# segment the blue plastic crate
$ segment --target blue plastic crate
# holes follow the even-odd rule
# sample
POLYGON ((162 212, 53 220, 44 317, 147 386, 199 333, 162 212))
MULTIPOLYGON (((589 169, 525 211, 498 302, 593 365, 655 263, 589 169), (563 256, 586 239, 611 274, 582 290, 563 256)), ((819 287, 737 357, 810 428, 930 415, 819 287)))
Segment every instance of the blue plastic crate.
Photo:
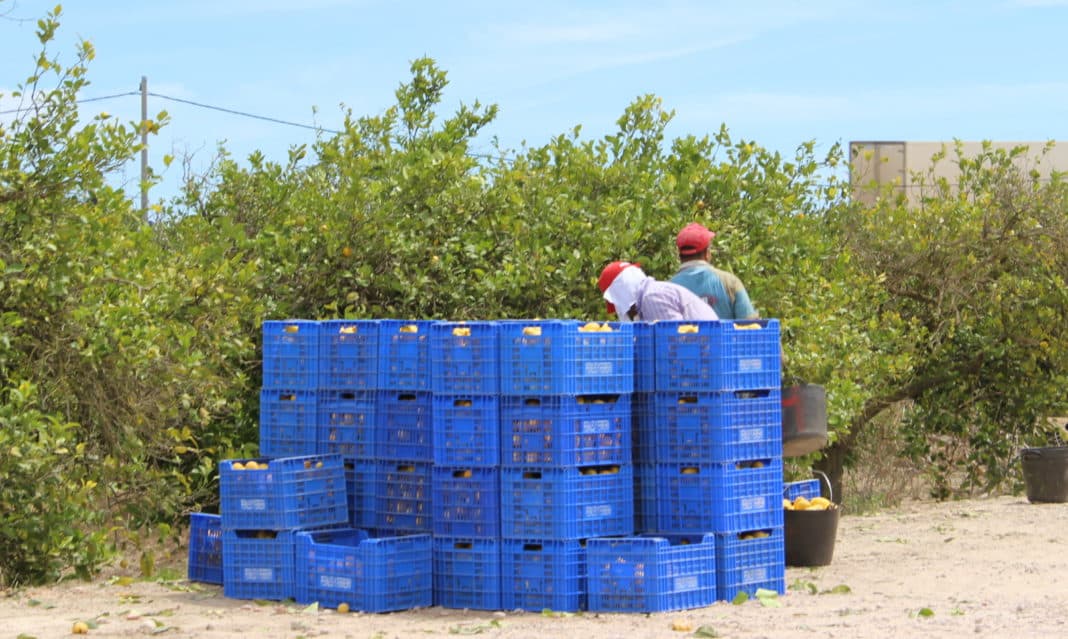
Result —
POLYGON ((221 585, 223 581, 222 536, 221 517, 216 514, 194 512, 190 514, 187 576, 189 581, 193 581, 221 585))
MULTIPOLYGON (((656 531, 726 533, 783 526, 782 489, 782 458, 773 458, 741 462, 708 464, 674 463, 654 464, 652 484, 655 495, 650 506, 656 509, 656 531)), ((642 469, 641 474, 649 473, 649 469, 642 469)))
POLYGON ((500 409, 501 435, 500 445, 502 466, 563 466, 630 463, 631 459, 631 394, 617 394, 613 395, 584 395, 502 396, 500 409))
POLYGON ((500 460, 500 397, 495 395, 442 395, 434 394, 431 399, 432 409, 432 420, 433 460, 435 464, 455 465, 496 466, 500 460))
POLYGON ((391 391, 404 390, 431 391, 430 360, 430 328, 433 322, 425 320, 379 320, 379 389, 391 391))
POLYGON ((326 389, 367 391, 378 389, 379 331, 379 320, 340 320, 327 320, 320 323, 319 354, 319 386, 326 389))
POLYGON ((783 489, 783 497, 792 501, 798 497, 803 496, 809 499, 821 496, 821 485, 818 477, 813 479, 803 480, 785 483, 783 489))
POLYGON ((402 391, 377 391, 376 410, 377 427, 374 435, 375 441, 376 458, 390 460, 433 461, 433 419, 432 394, 428 392, 402 391))
POLYGON ((660 612, 698 608, 710 605, 716 601, 716 541, 714 535, 665 535, 655 536, 589 539, 587 543, 587 570, 588 610, 592 612, 660 612))
POLYGON ((558 394, 576 395, 630 393, 634 390, 634 347, 633 330, 629 323, 611 323, 612 332, 595 332, 581 330, 586 324, 575 320, 504 321, 500 325, 500 357, 501 393, 509 395, 535 395, 558 394))
POLYGON ((779 322, 775 319, 755 320, 679 321, 664 321, 655 323, 656 357, 655 371, 657 391, 727 391, 781 388, 781 358, 779 322))
POLYGON ((308 320, 269 320, 262 323, 262 384, 263 388, 315 390, 319 384, 319 322, 308 320))
POLYGON ((432 469, 432 528, 434 535, 457 537, 492 538, 500 535, 500 469, 495 467, 460 467, 435 465, 432 469))
POLYGON ((344 463, 349 517, 348 522, 351 527, 370 529, 375 526, 375 497, 377 488, 376 477, 378 465, 374 459, 346 459, 344 463))
POLYGON ((316 435, 316 453, 324 454, 335 453, 347 458, 370 458, 375 456, 376 413, 377 399, 375 391, 335 390, 321 390, 317 392, 318 404, 316 435))
POLYGON ((558 612, 577 612, 585 609, 587 600, 586 571, 586 545, 579 540, 535 539, 501 539, 501 607, 505 610, 524 610, 536 612, 547 610, 558 612))
POLYGON ((344 602, 353 610, 372 613, 390 612, 431 606, 433 595, 431 569, 433 548, 430 534, 376 538, 369 538, 367 531, 356 529, 302 532, 296 535, 294 599, 301 604, 318 602, 321 607, 334 608, 344 602))
POLYGON ((293 531, 236 530, 224 530, 222 534, 223 550, 223 593, 226 597, 240 599, 284 600, 294 597, 294 558, 295 540, 293 531))
POLYGON ((650 393, 655 391, 655 367, 656 357, 654 324, 647 322, 633 322, 632 327, 634 338, 634 393, 650 393))
POLYGON ((499 391, 500 379, 499 370, 498 323, 489 321, 476 322, 436 322, 431 327, 430 355, 431 371, 431 389, 434 393, 449 394, 495 394, 499 391))
POLYGON ((722 462, 782 456, 782 424, 781 391, 777 389, 718 392, 657 392, 654 397, 653 421, 640 424, 643 429, 638 438, 645 449, 638 454, 640 459, 658 462, 722 462))
POLYGON ((374 521, 373 528, 383 534, 420 533, 432 533, 432 490, 431 463, 378 460, 375 475, 374 521))
POLYGON ((496 539, 452 537, 435 535, 433 542, 433 561, 434 603, 445 608, 484 610, 501 610, 501 540, 496 539))
POLYGON ((315 455, 309 456, 255 460, 257 469, 244 468, 249 460, 224 460, 219 464, 220 482, 220 507, 223 530, 281 530, 345 524, 348 520, 348 502, 342 458, 337 455, 315 455))
POLYGON ((501 536, 508 538, 527 538, 584 539, 593 537, 634 534, 633 497, 633 470, 630 465, 614 466, 515 468, 501 467, 501 536))
POLYGON ((745 592, 752 598, 758 589, 771 590, 785 595, 785 560, 784 529, 780 526, 728 534, 716 534, 716 567, 717 595, 720 600, 731 601, 740 592, 745 592))
POLYGON ((269 457, 295 456, 313 454, 317 453, 318 392, 314 390, 284 389, 273 389, 263 388, 260 393, 259 442, 260 454, 269 457))

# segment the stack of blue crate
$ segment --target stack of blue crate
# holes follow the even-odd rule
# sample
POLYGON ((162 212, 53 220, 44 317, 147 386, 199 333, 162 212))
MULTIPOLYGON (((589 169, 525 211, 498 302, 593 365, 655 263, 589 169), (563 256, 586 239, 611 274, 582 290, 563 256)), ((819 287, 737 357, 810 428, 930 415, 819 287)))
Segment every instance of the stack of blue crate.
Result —
MULTIPOLYGON (((382 321, 328 321, 288 320, 263 322, 263 383, 260 410, 260 459, 220 462, 220 518, 224 595, 235 598, 286 599, 335 607, 344 603, 354 610, 382 612, 430 605, 432 589, 429 571, 432 548, 429 532, 429 472, 420 489, 425 493, 420 510, 427 522, 425 534, 409 534, 406 525, 388 526, 407 506, 395 507, 392 490, 378 492, 378 441, 416 424, 429 437, 429 401, 416 419, 408 409, 394 409, 391 394, 382 392, 385 378, 379 362, 392 356, 379 337, 382 321)), ((408 467, 411 462, 389 458, 390 463, 408 467)), ((406 324, 400 333, 419 332, 406 324)))
POLYGON ((432 534, 431 473, 433 458, 433 419, 430 365, 430 330, 434 322, 423 320, 379 320, 379 369, 376 408, 374 488, 373 493, 373 520, 370 527, 378 534, 432 534))
POLYGON ((655 347, 655 390, 642 399, 636 412, 637 507, 638 528, 645 533, 715 535, 716 599, 729 600, 742 590, 751 595, 761 588, 785 592, 782 495, 783 473, 781 434, 781 370, 778 320, 691 322, 658 322, 653 327, 655 347))
POLYGON ((434 603, 447 608, 497 610, 501 607, 500 572, 500 484, 499 443, 500 421, 498 324, 494 322, 437 322, 431 328, 430 351, 433 425, 432 505, 434 603))
POLYGON ((316 453, 316 434, 318 410, 320 322, 306 320, 264 321, 262 328, 263 377, 260 398, 260 454, 265 457, 301 456, 316 453))
POLYGON ((633 470, 631 454, 631 395, 633 391, 633 334, 629 324, 590 325, 576 321, 550 320, 542 321, 509 321, 500 323, 500 392, 501 606, 506 609, 574 611, 586 609, 586 543, 590 538, 633 534, 633 470))
MULTIPOLYGON (((655 522, 650 519, 655 513, 644 513, 641 509, 642 474, 639 469, 634 478, 635 528, 643 535, 623 537, 590 539, 587 544, 587 568, 588 610, 595 612, 659 612, 697 608, 712 604, 716 599, 715 556, 715 535, 691 533, 670 534, 646 532, 656 530, 655 522)), ((654 405, 656 357, 654 323, 637 322, 631 324, 634 337, 634 392, 631 399, 632 413, 632 446, 635 463, 642 460, 645 451, 653 446, 651 426, 654 422, 654 405)))
POLYGON ((320 323, 318 413, 315 443, 317 452, 340 454, 344 460, 349 506, 349 522, 353 527, 369 529, 374 528, 374 482, 376 466, 375 438, 377 429, 377 419, 379 376, 379 322, 375 320, 327 320, 320 323))
POLYGON ((304 530, 347 524, 347 501, 342 459, 336 455, 310 455, 246 460, 225 460, 220 463, 220 508, 222 535, 223 589, 227 598, 281 600, 296 596, 296 574, 295 551, 297 534, 304 530))

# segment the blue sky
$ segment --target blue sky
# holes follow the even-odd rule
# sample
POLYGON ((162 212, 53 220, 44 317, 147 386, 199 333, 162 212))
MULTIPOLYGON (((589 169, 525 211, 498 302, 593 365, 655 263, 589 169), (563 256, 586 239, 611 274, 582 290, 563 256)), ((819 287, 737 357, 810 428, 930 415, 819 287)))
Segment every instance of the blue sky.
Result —
MULTIPOLYGON (((735 140, 743 138, 790 155, 799 143, 815 139, 818 149, 855 140, 974 140, 1023 141, 1068 140, 1068 0, 979 0, 948 2, 850 2, 830 0, 754 0, 731 2, 480 1, 394 2, 363 0, 72 0, 63 4, 62 25, 51 51, 69 64, 77 38, 90 39, 96 50, 84 99, 136 91, 143 75, 153 93, 281 120, 336 129, 342 124, 342 104, 358 115, 376 115, 394 103, 394 89, 408 78, 411 60, 426 55, 447 72, 450 82, 439 116, 476 101, 499 105, 498 119, 486 130, 505 147, 538 146, 580 124, 585 139, 611 133, 624 108, 640 95, 655 93, 675 115, 668 136, 714 133, 725 123, 735 140)), ((195 171, 207 166, 220 140, 239 160, 255 149, 282 162, 290 145, 313 142, 315 132, 151 97, 148 111, 168 110, 173 122, 151 142, 150 163, 161 172, 163 154, 192 155, 195 171)), ((31 71, 36 53, 35 23, 57 0, 0 0, 0 93, 9 94, 31 71)), ((131 96, 82 104, 84 115, 106 111, 128 121, 140 118, 140 98, 131 96)), ((174 163, 151 199, 172 194, 182 169, 174 163)), ((133 164, 126 179, 135 182, 138 168, 133 164)), ((0 111, 13 105, 0 97, 0 111)))

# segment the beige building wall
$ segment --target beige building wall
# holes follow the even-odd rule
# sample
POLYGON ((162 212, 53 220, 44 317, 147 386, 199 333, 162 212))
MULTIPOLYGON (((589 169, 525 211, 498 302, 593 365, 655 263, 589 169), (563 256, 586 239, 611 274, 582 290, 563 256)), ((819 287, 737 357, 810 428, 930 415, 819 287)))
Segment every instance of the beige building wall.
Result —
MULTIPOLYGON (((952 185, 959 174, 955 142, 889 141, 855 141, 850 143, 850 183, 854 200, 869 204, 878 196, 874 185, 893 184, 895 193, 905 193, 910 204, 917 204, 924 195, 924 181, 929 185, 932 179, 946 178, 952 185), (932 156, 944 150, 946 156, 932 166, 932 156), (933 167, 933 174, 928 173, 933 167)), ((1017 160, 1017 164, 1026 170, 1035 169, 1044 177, 1055 171, 1068 171, 1068 142, 1057 142, 1048 153, 1043 154, 1047 142, 991 142, 991 148, 1010 150, 1021 145, 1028 147, 1028 152, 1017 160)), ((974 157, 982 151, 983 142, 961 142, 964 157, 974 157)))

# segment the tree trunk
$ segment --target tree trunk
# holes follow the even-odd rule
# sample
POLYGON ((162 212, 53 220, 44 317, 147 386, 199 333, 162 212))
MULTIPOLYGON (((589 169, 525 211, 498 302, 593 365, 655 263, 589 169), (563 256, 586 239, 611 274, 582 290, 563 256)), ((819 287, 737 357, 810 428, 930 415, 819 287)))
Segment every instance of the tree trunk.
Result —
POLYGON ((851 451, 852 438, 849 438, 849 442, 837 442, 823 450, 822 457, 814 464, 814 468, 826 474, 830 484, 831 490, 830 496, 826 494, 826 487, 822 488, 824 496, 831 498, 833 502, 840 505, 843 500, 843 478, 846 458, 851 451))

